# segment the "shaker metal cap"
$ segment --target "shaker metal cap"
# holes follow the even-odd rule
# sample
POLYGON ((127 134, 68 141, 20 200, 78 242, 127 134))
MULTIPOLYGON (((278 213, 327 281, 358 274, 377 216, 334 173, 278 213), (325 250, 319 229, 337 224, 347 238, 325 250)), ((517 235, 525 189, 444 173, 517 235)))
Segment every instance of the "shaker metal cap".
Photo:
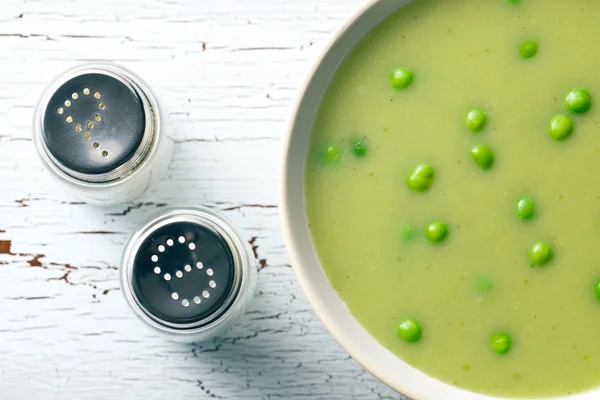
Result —
POLYGON ((71 177, 88 182, 107 182, 125 176, 135 168, 149 152, 154 134, 154 119, 151 107, 145 94, 126 72, 116 67, 92 67, 73 70, 60 77, 48 90, 40 108, 40 119, 41 141, 49 157, 58 168, 71 177))
POLYGON ((146 222, 129 241, 124 254, 121 277, 124 294, 132 307, 143 319, 162 330, 184 330, 203 329, 223 316, 235 301, 243 281, 247 261, 244 245, 233 229, 215 214, 198 209, 170 209, 146 222))
POLYGON ((225 303, 228 294, 231 290, 235 272, 233 255, 225 239, 213 229, 194 223, 180 221, 171 223, 157 229, 140 244, 132 268, 132 283, 134 295, 147 311, 161 320, 177 324, 192 324, 202 320, 209 316, 225 303))

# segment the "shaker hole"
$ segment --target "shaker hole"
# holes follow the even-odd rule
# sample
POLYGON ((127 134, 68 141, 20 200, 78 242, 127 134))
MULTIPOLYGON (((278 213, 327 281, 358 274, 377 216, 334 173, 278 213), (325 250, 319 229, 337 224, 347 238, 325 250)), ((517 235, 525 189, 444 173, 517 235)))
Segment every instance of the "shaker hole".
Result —
POLYGON ((179 296, 177 292, 173 292, 171 296, 173 300, 178 300, 179 296))
POLYGON ((98 148, 100 147, 100 143, 98 142, 94 142, 93 145, 93 147, 97 149, 98 148))
POLYGON ((202 293, 202 295, 204 298, 208 298, 210 295, 208 291, 206 290, 205 289, 202 293))
POLYGON ((108 158, 109 154, 108 151, 104 150, 103 152, 102 150, 102 155, 104 158, 108 158))
POLYGON ((186 272, 191 272, 192 268, 190 265, 185 265, 184 268, 186 272))
POLYGON ((199 296, 195 296, 193 300, 195 304, 200 304, 201 302, 201 300, 199 296))
POLYGON ((188 307, 189 305, 189 301, 186 299, 185 298, 182 302, 182 304, 184 307, 188 307))
POLYGON ((161 273, 161 268, 157 266, 154 269, 154 273, 158 275, 161 273))
POLYGON ((176 271, 176 274, 174 274, 178 277, 176 278, 181 278, 183 277, 183 273, 180 271, 176 271))
POLYGON ((216 282, 214 280, 210 280, 212 281, 209 281, 209 285, 211 288, 215 288, 216 286, 216 282))
POLYGON ((84 88, 83 90, 83 94, 85 95, 89 95, 90 93, 90 89, 88 88, 84 88))
POLYGON ((197 268, 199 269, 203 269, 203 263, 201 262, 197 262, 196 265, 197 268))
POLYGON ((158 257, 157 255, 153 255, 152 254, 151 259, 153 262, 157 262, 159 258, 158 257))
POLYGON ((159 245, 158 247, 158 251, 160 252, 164 252, 166 248, 165 247, 164 245, 159 245))
POLYGON ((168 246, 172 246, 174 245, 174 241, 172 239, 168 239, 166 243, 167 243, 168 246))
POLYGON ((206 274, 209 276, 213 276, 214 272, 211 268, 210 268, 206 270, 206 274))
POLYGON ((78 95, 77 93, 73 93, 72 96, 73 99, 76 100, 78 99, 78 95))
POLYGON ((168 273, 167 272, 164 276, 164 278, 166 281, 170 281, 171 279, 171 275, 168 273))
POLYGON ((193 251, 194 249, 195 251, 196 245, 193 243, 189 243, 188 248, 189 246, 189 249, 193 251))

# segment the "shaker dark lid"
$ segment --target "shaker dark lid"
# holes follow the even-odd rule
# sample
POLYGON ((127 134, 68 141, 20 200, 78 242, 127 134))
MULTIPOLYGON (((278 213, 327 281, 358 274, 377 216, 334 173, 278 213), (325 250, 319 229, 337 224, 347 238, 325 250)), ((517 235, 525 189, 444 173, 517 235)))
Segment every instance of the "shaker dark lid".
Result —
POLYGON ((132 271, 132 284, 133 292, 141 307, 158 319, 175 324, 193 324, 212 317, 223 306, 234 287, 235 266, 232 251, 223 237, 211 229, 195 223, 187 222, 174 222, 157 229, 142 242, 135 256, 132 271))
POLYGON ((43 119, 43 136, 47 149, 57 161, 69 169, 79 173, 92 175, 110 172, 129 160, 138 148, 144 136, 146 121, 143 103, 133 87, 110 75, 99 73, 87 73, 72 78, 59 87, 50 98, 43 119))

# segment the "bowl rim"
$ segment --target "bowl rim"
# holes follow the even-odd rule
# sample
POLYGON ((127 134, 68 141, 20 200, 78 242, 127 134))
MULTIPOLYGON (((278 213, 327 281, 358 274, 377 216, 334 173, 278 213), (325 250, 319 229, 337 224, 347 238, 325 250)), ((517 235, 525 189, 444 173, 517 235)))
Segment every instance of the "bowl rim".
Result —
POLYGON ((347 30, 355 24, 368 11, 380 2, 380 0, 364 0, 360 6, 351 12, 350 16, 345 18, 344 22, 331 32, 313 61, 296 93, 289 117, 287 121, 282 142, 282 156, 280 162, 278 193, 278 207, 281 221, 282 233, 291 264, 297 279, 309 303, 329 333, 340 346, 364 369, 386 385, 397 392, 414 400, 421 398, 418 391, 399 385, 392 381, 385 378, 385 374, 381 373, 372 361, 357 355, 359 350, 354 348, 351 340, 346 337, 336 325, 325 317, 326 312, 323 303, 317 300, 317 296, 304 269, 301 267, 299 251, 292 236, 291 220, 289 216, 291 211, 288 206, 288 187, 287 172, 289 164, 289 157, 294 129, 298 119, 298 115, 311 82, 330 52, 347 30))
MULTIPOLYGON (((431 399, 424 392, 433 393, 428 390, 424 390, 399 379, 393 379, 389 372, 382 371, 372 357, 367 357, 363 349, 356 347, 352 340, 336 322, 330 321, 327 317, 327 305, 323 302, 312 283, 306 268, 302 267, 300 250, 294 238, 293 226, 291 215, 293 211, 289 206, 288 195, 290 184, 287 178, 290 161, 291 147, 293 135, 304 100, 308 92, 312 81, 331 51, 348 30, 364 16, 371 9, 385 0, 364 0, 362 4, 347 17, 342 24, 335 29, 321 47, 320 51, 313 61, 295 95, 282 140, 281 156, 278 174, 278 204, 283 238, 289 257, 292 268, 309 303, 323 324, 336 341, 358 364, 384 384, 397 392, 414 400, 425 399, 431 399)), ((420 375, 436 382, 440 388, 445 387, 452 393, 451 398, 463 400, 518 400, 522 398, 506 397, 498 397, 476 392, 451 385, 418 369, 406 363, 408 367, 416 371, 420 375)), ((591 400, 600 394, 600 389, 596 388, 571 395, 565 395, 558 397, 527 397, 528 400, 546 400, 550 399, 561 400, 591 400)), ((368 331, 361 325, 362 329, 376 341, 368 331)), ((407 0, 401 7, 416 0, 407 0)), ((377 341, 378 345, 383 349, 387 350, 382 344, 377 341)), ((447 397, 444 390, 439 395, 447 397)), ((327 284, 332 286, 327 277, 327 284)), ((347 312, 355 318, 346 307, 347 312)), ((314 245, 311 238, 310 242, 314 245)))

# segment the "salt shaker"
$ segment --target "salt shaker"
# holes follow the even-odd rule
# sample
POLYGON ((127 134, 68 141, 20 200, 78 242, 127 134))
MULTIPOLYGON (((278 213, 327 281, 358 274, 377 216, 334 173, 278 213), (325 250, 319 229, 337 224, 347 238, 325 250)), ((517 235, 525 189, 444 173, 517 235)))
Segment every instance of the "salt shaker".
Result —
POLYGON ((238 317, 244 313, 253 296, 257 274, 256 261, 248 244, 225 217, 207 208, 175 208, 165 209, 142 224, 132 236, 126 245, 120 268, 121 289, 130 308, 147 326, 173 340, 187 342, 202 341, 219 335, 231 327, 238 317))
POLYGON ((150 185, 158 180, 167 170, 173 151, 173 140, 163 123, 163 116, 157 101, 147 85, 137 75, 124 68, 113 64, 102 63, 79 66, 63 73, 48 87, 40 100, 35 113, 33 138, 36 149, 43 163, 60 185, 76 197, 91 204, 102 205, 129 202, 142 195, 150 185))

